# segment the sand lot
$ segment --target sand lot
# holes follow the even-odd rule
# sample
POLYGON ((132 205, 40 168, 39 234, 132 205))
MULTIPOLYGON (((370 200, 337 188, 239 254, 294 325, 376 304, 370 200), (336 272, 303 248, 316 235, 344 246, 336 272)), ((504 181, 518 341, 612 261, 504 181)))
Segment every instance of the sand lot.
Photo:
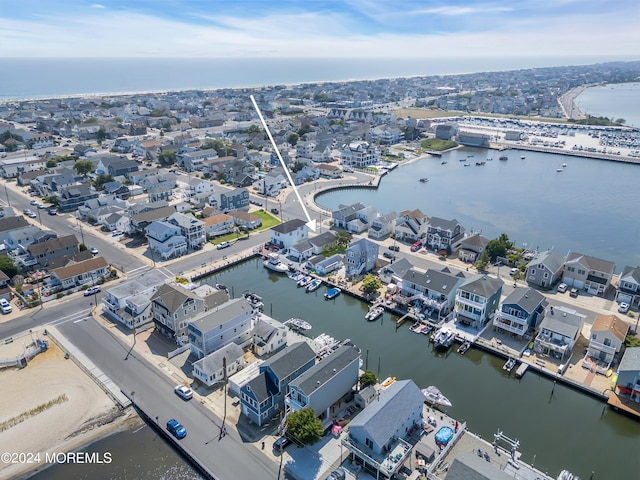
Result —
MULTIPOLYGON (((34 468, 42 469, 46 466, 44 453, 71 451, 114 431, 125 423, 129 415, 122 415, 113 402, 93 380, 70 359, 65 359, 62 351, 50 340, 49 350, 35 357, 24 369, 11 368, 0 372, 2 387, 0 391, 0 430, 6 429, 0 433, 0 453, 12 453, 41 454, 39 462, 26 463, 12 459, 7 464, 5 455, 0 462, 0 478, 14 478, 34 468), (29 416, 23 421, 8 428, 7 421, 56 399, 55 404, 29 416), (64 395, 66 399, 59 399, 64 395)), ((0 358, 14 357, 22 351, 23 342, 19 340, 11 344, 0 346, 0 358)), ((24 344, 32 340, 27 336, 24 344)))

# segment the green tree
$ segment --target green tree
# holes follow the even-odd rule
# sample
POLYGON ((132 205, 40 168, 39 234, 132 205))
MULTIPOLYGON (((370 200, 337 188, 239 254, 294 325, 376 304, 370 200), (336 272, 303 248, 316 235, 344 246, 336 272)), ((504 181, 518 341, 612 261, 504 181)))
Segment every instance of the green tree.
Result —
POLYGON ((215 149, 219 157, 227 156, 228 154, 229 147, 223 140, 219 139, 206 139, 200 149, 215 149))
POLYGON ((49 159, 48 161, 47 159, 46 166, 48 168, 52 168, 56 167, 58 163, 57 162, 55 159, 49 159))
POLYGON ((485 249, 477 260, 474 265, 477 270, 480 271, 486 271, 490 259, 487 250, 485 249))
POLYGON ((486 250, 488 254, 491 261, 495 261, 498 256, 502 257, 506 257, 507 253, 513 246, 513 242, 510 241, 507 234, 503 233, 497 238, 489 241, 487 245, 486 250))
POLYGON ((167 120, 163 122, 162 127, 163 130, 169 132, 172 130, 172 124, 170 120, 167 120))
POLYGON ((301 127, 297 132, 297 133, 300 137, 307 133, 309 133, 311 130, 311 126, 307 123, 301 126, 301 127))
POLYGON ((164 151, 166 152, 161 152, 158 156, 158 160, 162 166, 169 166, 174 164, 176 160, 176 155, 175 151, 164 151))
POLYGON ((352 236, 349 232, 343 231, 338 231, 336 234, 336 244, 340 247, 346 248, 351 241, 352 237, 352 236))
POLYGON ((260 133, 261 131, 260 127, 254 124, 251 125, 251 126, 246 129, 245 129, 244 133, 252 134, 253 133, 260 133))
POLYGON ((98 143, 101 143, 106 139, 107 135, 105 130, 104 127, 100 127, 96 135, 97 135, 96 140, 97 138, 98 143))
POLYGON ((84 176, 86 175, 94 169, 94 167, 93 163, 89 160, 79 160, 74 163, 73 169, 80 175, 84 176))
POLYGON ((372 293, 378 290, 382 285, 381 281, 378 278, 371 274, 368 274, 364 276, 362 283, 362 291, 368 294, 372 293))
POLYGON ((288 142, 291 146, 295 146, 299 140, 299 136, 297 133, 293 132, 294 133, 289 134, 287 138, 287 144, 288 142))
POLYGON ((367 370, 361 375, 360 380, 360 384, 361 388, 364 388, 368 386, 375 385, 377 381, 377 379, 376 375, 372 372, 367 370))
POLYGON ((103 190, 104 186, 104 184, 110 182, 114 181, 114 179, 111 175, 105 174, 98 174, 95 179, 93 183, 94 187, 97 191, 99 191, 103 190))
POLYGON ((89 248, 83 243, 80 243, 78 247, 80 252, 85 251, 89 248))
POLYGON ((18 272, 18 270, 12 259, 8 257, 3 255, 4 256, 0 256, 0 271, 4 272, 9 278, 14 277, 18 272))
POLYGON ((314 444, 322 438, 323 428, 322 422, 318 418, 312 408, 305 408, 289 414, 287 418, 287 435, 303 445, 310 445, 314 444))

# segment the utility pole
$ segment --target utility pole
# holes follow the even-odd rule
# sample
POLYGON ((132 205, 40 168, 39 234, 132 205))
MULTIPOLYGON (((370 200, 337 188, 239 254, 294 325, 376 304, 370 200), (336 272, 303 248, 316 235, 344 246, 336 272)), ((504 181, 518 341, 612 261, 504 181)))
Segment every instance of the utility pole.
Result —
POLYGON ((225 424, 226 420, 227 408, 227 363, 226 355, 223 359, 223 371, 224 387, 223 391, 224 397, 224 410, 222 423, 221 430, 221 434, 224 434, 226 428, 225 424))

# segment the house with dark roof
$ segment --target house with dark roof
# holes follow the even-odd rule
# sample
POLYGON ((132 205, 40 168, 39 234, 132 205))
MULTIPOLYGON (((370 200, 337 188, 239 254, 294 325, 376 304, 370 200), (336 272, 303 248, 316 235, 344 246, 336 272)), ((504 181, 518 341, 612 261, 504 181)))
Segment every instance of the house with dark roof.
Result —
POLYGON ((525 271, 525 279, 529 285, 535 285, 545 288, 553 285, 561 279, 565 264, 565 256, 553 248, 539 254, 527 264, 525 271))
POLYGON ((360 353, 358 349, 352 345, 341 345, 341 346, 295 379, 290 382, 285 400, 289 410, 296 411, 305 408, 312 408, 316 414, 323 422, 328 421, 335 417, 339 409, 333 405, 351 391, 358 381, 358 376, 360 353))
POLYGON ((414 429, 422 423, 422 413, 425 397, 416 384, 411 380, 398 380, 385 389, 378 392, 377 398, 369 403, 349 424, 349 434, 347 441, 343 443, 354 455, 357 463, 363 462, 382 478, 391 478, 403 465, 412 451, 412 445, 406 441, 409 431, 414 429))
POLYGON ((257 425, 261 426, 278 413, 284 410, 284 399, 289 383, 309 369, 315 364, 315 353, 306 342, 299 342, 288 346, 260 365, 258 375, 241 387, 240 392, 241 412, 257 425))
POLYGON ((79 243, 74 234, 66 236, 50 239, 43 242, 30 244, 27 249, 30 259, 34 260, 37 265, 43 268, 48 266, 50 261, 57 258, 69 255, 72 255, 77 252, 79 243))
POLYGON ((342 267, 344 263, 343 260, 343 256, 339 254, 335 254, 327 258, 321 255, 310 258, 307 266, 314 269, 317 274, 322 276, 327 275, 332 272, 342 267))
POLYGON ((565 265, 563 278, 563 282, 570 287, 574 287, 580 290, 584 290, 591 294, 603 296, 610 283, 614 273, 615 263, 575 252, 571 252, 568 256, 565 265))
POLYGON ((458 258, 464 262, 473 263, 475 262, 486 248, 489 242, 487 238, 479 234, 474 234, 466 237, 460 242, 460 246, 458 250, 458 258))
POLYGON ((344 253, 346 270, 345 275, 349 277, 354 277, 366 274, 374 269, 378 260, 378 253, 379 245, 366 239, 362 238, 350 243, 344 253))
POLYGON ((398 215, 395 211, 393 211, 386 214, 378 216, 371 221, 368 230, 368 237, 373 239, 380 240, 386 238, 393 232, 398 215))
POLYGON ((84 184, 71 185, 63 187, 58 191, 58 203, 59 209, 63 212, 67 212, 76 210, 88 200, 99 197, 99 193, 93 189, 89 183, 82 183, 84 184))
POLYGON ((26 219, 26 218, 21 215, 19 216, 7 216, 0 218, 0 243, 3 243, 6 238, 8 237, 9 233, 15 230, 19 230, 27 227, 31 225, 26 219))
POLYGON ((287 257, 293 260, 298 262, 303 261, 310 258, 313 254, 313 246, 308 239, 303 239, 290 247, 288 253, 287 257))
POLYGON ((513 290, 502 303, 500 309, 493 318, 493 324, 496 329, 522 337, 528 332, 535 330, 537 326, 543 318, 548 302, 544 296, 532 288, 526 288, 518 287, 513 290))
POLYGON ((448 314, 454 308, 457 289, 466 282, 465 275, 461 273, 454 275, 446 268, 441 270, 429 269, 424 272, 411 268, 404 273, 399 284, 401 294, 407 298, 407 302, 414 304, 423 311, 439 320, 442 317, 448 314))
POLYGON ((154 253, 159 255, 159 259, 166 260, 170 258, 185 255, 188 250, 188 245, 186 237, 182 233, 180 227, 166 221, 154 221, 145 228, 145 234, 147 238, 150 252, 153 258, 154 253))
POLYGON ((625 302, 632 306, 636 307, 640 306, 640 266, 635 267, 625 266, 623 270, 620 274, 617 283, 616 302, 625 302))
POLYGON ((265 315, 260 314, 256 316, 252 332, 252 342, 254 354, 258 356, 268 355, 274 353, 287 344, 287 329, 285 325, 265 315))
POLYGON ((486 460, 470 451, 466 451, 459 454, 454 458, 447 472, 446 476, 447 480, 514 480, 514 477, 496 466, 495 464, 486 460))
POLYGON ((308 239, 308 228, 305 221, 296 218, 272 227, 270 231, 270 239, 271 243, 278 246, 282 249, 287 250, 295 244, 304 239, 308 239))
POLYGON ((49 285, 58 290, 64 290, 85 285, 94 285, 101 277, 105 277, 108 273, 107 269, 108 265, 104 257, 99 256, 87 260, 54 269, 51 274, 49 285))
POLYGON ((539 332, 534 341, 534 351, 546 355, 551 355, 560 360, 564 360, 569 358, 572 350, 580 335, 585 320, 584 316, 562 307, 549 306, 539 327, 539 332))
POLYGON ((413 266, 407 258, 401 257, 382 267, 378 272, 379 278, 383 283, 388 284, 401 285, 402 278, 413 266))
POLYGON ((437 217, 431 217, 427 229, 427 245, 436 250, 442 249, 446 250, 450 247, 451 251, 456 251, 458 247, 458 242, 462 240, 464 236, 465 229, 456 219, 448 220, 437 217))
POLYGON ((456 315, 459 322, 473 327, 480 331, 494 315, 495 312, 498 308, 504 282, 501 279, 480 274, 469 279, 456 290, 455 305, 456 315))
POLYGON ((153 320, 157 330, 171 338, 183 338, 186 342, 186 334, 189 320, 195 316, 205 311, 205 300, 192 292, 176 284, 162 284, 151 297, 153 316, 153 320))
POLYGON ((175 206, 167 205, 163 202, 160 202, 160 208, 147 209, 138 213, 132 213, 131 218, 131 226, 138 234, 144 234, 147 226, 148 226, 155 221, 166 221, 170 216, 176 212, 175 206))
POLYGON ((192 363, 193 371, 193 377, 207 387, 212 387, 217 384, 222 382, 227 378, 240 370, 246 365, 246 361, 244 357, 244 351, 238 344, 231 343, 192 363), (226 365, 226 373, 225 370, 225 363, 226 365))
POLYGON ((330 248, 336 245, 336 236, 334 232, 329 230, 327 231, 308 239, 312 247, 312 252, 314 255, 318 255, 322 253, 326 248, 330 248))
POLYGON ((218 196, 215 198, 214 205, 224 212, 228 212, 232 210, 248 210, 250 203, 249 191, 245 188, 236 188, 232 190, 220 192, 218 196))
POLYGON ((610 314, 608 315, 598 315, 592 325, 590 331, 589 344, 583 362, 583 366, 604 375, 609 369, 613 362, 616 355, 620 353, 630 327, 625 322, 615 315, 610 314))
POLYGON ((332 221, 334 227, 343 229, 347 229, 348 224, 356 218, 357 212, 365 208, 363 204, 360 203, 356 203, 351 205, 339 205, 339 209, 332 211, 332 221))
POLYGON ((618 378, 616 383, 616 387, 621 395, 627 396, 631 401, 640 402, 640 347, 626 348, 617 370, 618 378))

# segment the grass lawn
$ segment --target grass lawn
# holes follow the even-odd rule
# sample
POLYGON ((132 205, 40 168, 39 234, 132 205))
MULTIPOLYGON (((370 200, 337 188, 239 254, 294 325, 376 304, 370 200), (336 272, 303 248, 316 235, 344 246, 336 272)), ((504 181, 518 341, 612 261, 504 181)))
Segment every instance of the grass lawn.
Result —
MULTIPOLYGON (((279 219, 273 215, 264 211, 265 210, 261 210, 254 212, 250 212, 261 218, 263 224, 258 228, 249 233, 259 232, 270 228, 281 223, 279 219)), ((211 240, 212 243, 217 245, 218 244, 225 241, 230 242, 236 241, 238 239, 243 237, 247 237, 247 233, 237 232, 233 232, 228 234, 217 236, 211 240)))

